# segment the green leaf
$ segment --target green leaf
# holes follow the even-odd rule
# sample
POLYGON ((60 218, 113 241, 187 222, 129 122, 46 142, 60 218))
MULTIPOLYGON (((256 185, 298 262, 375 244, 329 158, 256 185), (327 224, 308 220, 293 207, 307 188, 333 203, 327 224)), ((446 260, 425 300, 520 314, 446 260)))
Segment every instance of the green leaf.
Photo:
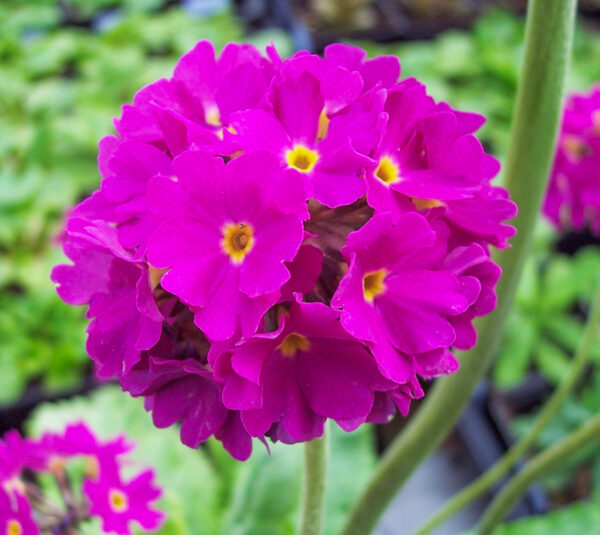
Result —
POLYGON ((558 383, 568 374, 570 367, 570 360, 563 350, 555 344, 548 340, 544 339, 538 339, 534 352, 537 365, 540 370, 548 379, 554 383, 558 383))
POLYGON ((522 314, 517 310, 508 318, 504 336, 493 372, 494 381, 501 387, 511 386, 523 379, 530 367, 534 347, 538 338, 538 328, 534 319, 529 316, 522 314))
POLYGON ((529 517, 499 526, 494 532, 495 535, 600 535, 600 508, 596 502, 580 503, 568 506, 541 516, 529 517))

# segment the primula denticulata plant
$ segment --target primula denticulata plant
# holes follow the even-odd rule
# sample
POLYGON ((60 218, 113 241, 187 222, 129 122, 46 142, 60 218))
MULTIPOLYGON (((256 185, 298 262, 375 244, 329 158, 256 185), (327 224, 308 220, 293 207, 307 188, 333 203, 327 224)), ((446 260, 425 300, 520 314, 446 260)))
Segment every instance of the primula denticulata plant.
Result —
POLYGON ((99 377, 116 377, 130 394, 144 397, 158 427, 182 422, 181 441, 194 448, 214 434, 234 457, 244 461, 251 453, 252 437, 295 443, 320 438, 328 417, 349 432, 365 422, 387 422, 398 409, 406 416, 411 400, 423 396, 420 379, 455 372, 459 364, 448 348, 469 349, 477 339, 471 320, 494 309, 500 268, 490 260, 490 246, 504 247, 515 229, 503 223, 517 212, 506 191, 490 184, 500 167, 472 134, 485 119, 433 101, 418 80, 398 80, 400 67, 396 57, 365 58, 363 50, 345 45, 329 45, 323 58, 301 52, 284 62, 270 46, 266 58, 250 45, 227 45, 217 60, 212 45, 204 40, 178 62, 171 80, 160 80, 142 89, 115 122, 118 135, 101 139, 99 165, 103 178, 100 189, 73 209, 66 227, 63 249, 74 265, 57 266, 52 275, 61 297, 70 304, 89 304, 88 352, 96 363, 99 377))
MULTIPOLYGON (((431 424, 445 417, 450 428, 490 359, 474 352, 491 352, 502 324, 539 207, 556 135, 566 55, 555 51, 569 48, 574 2, 542 10, 539 0, 531 8, 526 55, 506 171, 512 195, 492 182, 500 167, 497 160, 485 152, 475 134, 486 119, 433 100, 418 79, 400 78, 400 64, 394 56, 368 58, 360 48, 339 44, 327 46, 322 57, 302 51, 284 60, 271 45, 264 55, 250 45, 228 44, 217 57, 210 42, 202 41, 178 61, 171 79, 161 79, 141 89, 115 122, 116 133, 100 140, 98 163, 102 179, 99 189, 71 210, 63 236, 63 249, 72 264, 56 266, 51 275, 61 299, 72 305, 88 305, 88 350, 100 377, 116 379, 131 396, 142 396, 157 428, 181 424, 181 442, 194 449, 213 435, 238 461, 250 457, 255 437, 261 442, 307 443, 301 534, 320 532, 326 447, 322 440, 328 418, 349 433, 364 423, 387 423, 397 411, 406 417, 412 400, 423 397, 423 381, 451 374, 458 396, 445 394, 441 385, 407 429, 412 445, 393 445, 353 513, 345 533, 367 533, 403 479, 422 457, 442 439, 448 428, 431 424), (499 312, 480 322, 480 344, 473 319, 489 315, 495 308, 499 294, 499 312), (507 248, 516 228, 506 223, 517 215, 516 200, 520 207, 513 249, 507 248), (541 110, 532 116, 524 111, 527 102, 541 110), (546 26, 561 29, 550 42, 546 26), (498 263, 490 257, 494 249, 502 251, 498 263), (547 57, 532 69, 540 53, 547 57)), ((579 146, 567 139, 562 146, 581 157, 579 146)))

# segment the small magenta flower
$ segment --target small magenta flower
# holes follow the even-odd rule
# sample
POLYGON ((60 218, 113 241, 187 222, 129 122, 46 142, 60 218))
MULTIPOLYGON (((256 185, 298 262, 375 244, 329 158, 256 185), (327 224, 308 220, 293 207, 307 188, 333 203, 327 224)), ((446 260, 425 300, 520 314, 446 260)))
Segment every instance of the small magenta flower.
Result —
POLYGON ((88 350, 101 376, 116 378, 127 393, 143 397, 156 427, 181 425, 180 440, 193 449, 214 435, 234 458, 244 460, 252 453, 252 438, 293 443, 319 437, 328 418, 348 432, 366 422, 387 422, 397 411, 406 416, 412 400, 423 396, 422 379, 455 372, 459 365, 451 350, 471 347, 477 340, 472 320, 493 310, 499 269, 490 259, 491 247, 505 247, 515 230, 505 222, 517 213, 505 190, 492 184, 499 163, 484 151, 475 134, 485 119, 434 101, 416 79, 399 79, 400 65, 396 57, 367 58, 363 49, 339 44, 327 46, 322 57, 302 51, 284 60, 271 45, 264 56, 248 45, 227 45, 217 58, 211 44, 203 40, 180 60, 172 76, 141 89, 116 122, 117 136, 107 136, 100 141, 99 169, 103 178, 99 189, 72 210, 64 234, 64 250, 74 265, 56 267, 52 274, 59 294, 68 303, 89 305, 88 350))
POLYGON ((223 340, 231 338, 239 328, 245 337, 255 332, 263 315, 279 299, 279 290, 291 275, 283 263, 294 259, 303 239, 302 218, 307 214, 301 185, 279 167, 276 161, 266 153, 259 152, 240 156, 225 165, 222 160, 199 152, 190 151, 181 155, 174 161, 175 181, 167 178, 157 178, 151 185, 151 210, 163 211, 166 203, 173 217, 159 227, 150 240, 148 248, 148 262, 155 268, 169 270, 161 279, 161 286, 195 309, 195 323, 212 339, 223 340))
POLYGON ((339 422, 355 421, 357 425, 365 421, 373 405, 375 391, 391 389, 395 385, 382 377, 367 349, 342 328, 338 312, 320 303, 305 303, 294 301, 289 310, 289 316, 281 316, 279 328, 275 331, 257 335, 220 354, 218 345, 214 346, 214 373, 224 380, 223 401, 228 408, 242 410, 242 421, 250 434, 259 437, 265 435, 276 423, 281 427, 280 438, 286 442, 306 441, 321 435, 325 418, 331 418, 339 422))
POLYGON ((588 224, 593 234, 600 235, 600 184, 598 179, 600 171, 600 88, 594 86, 588 94, 573 94, 568 98, 564 113, 555 156, 554 164, 543 208, 543 212, 554 225, 562 229, 581 229, 588 224))
POLYGON ((141 89, 134 97, 133 105, 124 105, 121 117, 114 122, 120 139, 148 143, 168 152, 174 156, 185 150, 192 144, 220 154, 231 154, 236 147, 227 141, 230 124, 230 115, 234 112, 255 107, 261 102, 275 72, 271 63, 261 56, 260 52, 250 45, 229 43, 216 60, 213 45, 207 41, 200 41, 193 49, 181 58, 171 79, 161 79, 141 89))
POLYGON ((152 293, 150 273, 147 264, 138 260, 118 242, 117 229, 100 220, 93 222, 73 217, 69 222, 66 232, 65 252, 75 265, 59 265, 52 271, 51 278, 56 283, 59 295, 69 304, 89 304, 88 317, 93 318, 88 330, 87 350, 98 366, 98 374, 104 378, 129 370, 140 359, 141 351, 155 345, 160 337, 163 317, 156 304, 152 293))
POLYGON ((325 109, 319 81, 306 71, 296 81, 287 78, 273 84, 271 95, 273 112, 258 109, 241 112, 233 117, 233 126, 238 135, 241 145, 249 150, 268 150, 278 158, 282 166, 296 171, 305 182, 307 198, 314 198, 330 208, 351 203, 364 195, 365 187, 360 171, 371 161, 353 148, 348 131, 339 131, 332 123, 325 129, 321 115, 325 109))
POLYGON ((39 535, 39 530, 33 519, 31 507, 25 497, 17 492, 6 491, 0 485, 0 533, 7 535, 39 535))
MULTIPOLYGON (((424 217, 411 212, 396 219, 390 214, 377 215, 359 230, 349 235, 343 253, 349 263, 349 268, 332 299, 332 306, 342 309, 341 322, 346 330, 368 345, 385 376, 399 383, 406 383, 412 374, 414 365, 411 360, 431 351, 451 347, 456 337, 450 318, 466 311, 469 305, 464 289, 455 275, 437 267, 445 252, 443 246, 437 243, 435 233, 424 217)), ((445 353, 440 353, 440 358, 445 357, 445 353)))
POLYGON ((156 530, 162 523, 164 514, 152 508, 150 504, 161 496, 161 489, 153 485, 154 476, 153 471, 149 470, 140 474, 126 484, 117 476, 101 476, 96 482, 90 479, 86 480, 83 486, 83 490, 90 503, 89 513, 102 519, 102 528, 104 532, 122 535, 131 535, 133 532, 131 528, 131 523, 137 523, 145 530, 156 530))

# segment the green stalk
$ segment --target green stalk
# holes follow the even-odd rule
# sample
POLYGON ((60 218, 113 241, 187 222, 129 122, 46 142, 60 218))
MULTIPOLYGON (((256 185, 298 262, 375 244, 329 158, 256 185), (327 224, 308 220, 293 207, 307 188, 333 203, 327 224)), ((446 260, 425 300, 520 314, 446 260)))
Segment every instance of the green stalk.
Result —
POLYGON ((487 508, 477 529, 477 535, 490 535, 496 526, 505 516, 516 502, 533 483, 550 472, 579 451, 600 439, 600 414, 598 414, 584 425, 550 448, 533 457, 520 472, 513 477, 487 508))
POLYGON ((320 535, 322 528, 325 499, 327 465, 328 457, 328 441, 326 431, 323 437, 304 444, 304 467, 301 514, 300 525, 298 535, 320 535))
POLYGON ((398 490, 429 453, 435 450, 449 433, 471 397, 473 391, 493 360, 505 321, 511 306, 523 264, 528 253, 551 165, 560 117, 565 75, 570 54, 576 4, 576 0, 547 1, 543 0, 531 0, 529 5, 525 43, 525 55, 522 68, 506 165, 506 185, 519 208, 519 214, 514 222, 519 232, 512 242, 512 248, 500 251, 495 257, 503 269, 503 275, 497 287, 498 306, 494 313, 478 321, 479 342, 475 348, 459 355, 461 369, 455 374, 437 381, 424 404, 402 433, 387 450, 367 487, 354 506, 342 535, 366 535, 371 532, 380 516, 398 490))
POLYGON ((573 389, 584 371, 597 336, 598 326, 600 322, 600 280, 599 282, 591 306, 584 333, 568 372, 539 413, 533 425, 526 435, 518 442, 495 464, 487 471, 463 489, 449 501, 419 529, 416 535, 426 535, 445 520, 453 515, 487 491, 503 476, 514 467, 515 463, 529 450, 542 431, 552 419, 573 389))

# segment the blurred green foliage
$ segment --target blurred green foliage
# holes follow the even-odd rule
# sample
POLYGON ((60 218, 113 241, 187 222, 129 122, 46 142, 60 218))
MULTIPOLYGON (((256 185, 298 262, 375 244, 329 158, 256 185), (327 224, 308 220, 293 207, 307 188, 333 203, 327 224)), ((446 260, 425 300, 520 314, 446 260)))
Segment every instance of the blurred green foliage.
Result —
MULTIPOLYGON (((524 20, 506 11, 492 10, 476 22, 471 31, 447 31, 434 39, 420 42, 407 42, 382 46, 375 43, 364 42, 358 43, 372 55, 389 54, 397 55, 402 63, 402 77, 415 77, 426 84, 430 94, 437 99, 447 101, 455 108, 481 113, 487 117, 487 122, 478 135, 488 150, 500 158, 505 153, 521 59, 524 34, 524 20)), ((600 79, 600 35, 580 26, 575 37, 573 61, 568 77, 567 86, 569 90, 587 90, 592 83, 600 79)))
POLYGON ((494 532, 495 535, 600 535, 600 508, 596 502, 571 505, 542 516, 529 517, 499 526, 494 532))
MULTIPOLYGON (((600 370, 596 367, 588 373, 586 378, 567 400, 536 441, 535 447, 539 450, 543 450, 555 444, 580 427, 600 412, 600 370)), ((596 443, 570 457, 558 468, 542 480, 542 485, 550 494, 560 497, 565 490, 574 498, 578 497, 582 492, 587 493, 589 488, 592 497, 596 502, 596 507, 600 509, 600 444, 596 443), (573 477, 577 474, 584 475, 579 479, 580 485, 576 485, 579 478, 573 477)), ((524 436, 534 423, 534 415, 528 414, 517 418, 513 425, 517 435, 524 436)))
MULTIPOLYGON (((571 357, 576 351, 582 336, 592 291, 600 278, 600 249, 594 246, 579 250, 575 256, 549 255, 547 249, 535 250, 527 260, 518 288, 515 305, 507 324, 494 370, 494 378, 497 385, 506 387, 518 384, 529 371, 535 368, 548 380, 553 383, 559 382, 568 370, 571 357)), ((600 365, 600 345, 595 344, 592 349, 592 360, 596 365, 600 365)))
MULTIPOLYGON (((299 511, 303 454, 302 445, 270 445, 270 454, 260 442, 255 441, 253 454, 247 462, 241 464, 229 457, 218 442, 214 441, 196 451, 181 445, 176 428, 158 429, 153 426, 150 415, 145 413, 141 399, 134 399, 124 394, 116 387, 105 387, 88 397, 42 406, 34 414, 29 423, 30 434, 37 437, 47 430, 61 431, 67 423, 82 420, 88 423, 101 438, 106 439, 124 432, 138 444, 133 456, 134 464, 131 468, 134 472, 149 466, 155 469, 158 483, 166 490, 159 507, 169 514, 169 520, 158 535, 219 535, 292 535, 296 529, 299 511)), ((336 533, 340 528, 343 517, 371 472, 375 462, 372 429, 367 425, 352 433, 345 433, 332 424, 330 437, 333 454, 329 467, 326 498, 328 511, 324 533, 336 533)), ((91 525, 85 533, 97 533, 91 525)))

